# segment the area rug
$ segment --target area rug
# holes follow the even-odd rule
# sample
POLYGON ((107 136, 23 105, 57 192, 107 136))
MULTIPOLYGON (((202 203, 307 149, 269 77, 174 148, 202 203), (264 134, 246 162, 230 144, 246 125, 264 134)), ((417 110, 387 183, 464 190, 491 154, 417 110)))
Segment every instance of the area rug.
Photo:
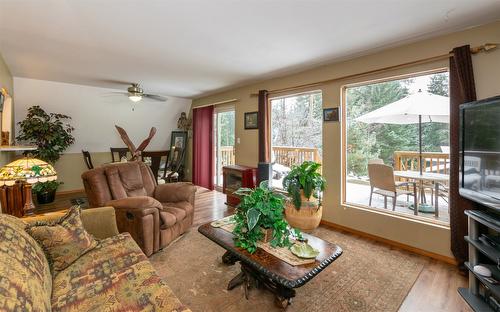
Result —
MULTIPOLYGON (((425 261, 422 257, 402 251, 368 240, 320 227, 313 234, 325 240, 336 243, 344 249, 343 255, 308 283, 297 289, 296 296, 287 311, 385 311, 397 311, 423 268, 425 261)), ((178 240, 162 251, 154 255, 150 259, 158 272, 184 304, 194 311, 281 311, 274 304, 274 296, 264 289, 250 289, 249 300, 245 299, 242 286, 230 291, 226 290, 227 284, 239 271, 239 264, 229 266, 222 264, 221 258, 225 250, 200 234, 194 228, 178 240)))

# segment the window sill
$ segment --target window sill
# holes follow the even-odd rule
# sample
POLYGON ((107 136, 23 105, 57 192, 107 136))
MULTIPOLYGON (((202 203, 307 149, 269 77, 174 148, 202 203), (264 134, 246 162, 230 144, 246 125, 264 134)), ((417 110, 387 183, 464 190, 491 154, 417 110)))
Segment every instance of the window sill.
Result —
POLYGON ((450 229, 450 226, 448 222, 437 220, 433 220, 425 217, 412 215, 396 212, 388 211, 382 208, 371 207, 350 203, 345 202, 340 205, 345 209, 356 209, 376 214, 388 216, 392 218, 395 218, 413 222, 432 226, 445 229, 450 229))

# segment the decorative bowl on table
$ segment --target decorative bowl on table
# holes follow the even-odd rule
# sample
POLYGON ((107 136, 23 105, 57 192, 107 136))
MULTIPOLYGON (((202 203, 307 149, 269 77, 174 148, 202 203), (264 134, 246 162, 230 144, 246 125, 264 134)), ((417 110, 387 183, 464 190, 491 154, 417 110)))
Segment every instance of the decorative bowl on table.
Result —
POLYGON ((290 251, 295 255, 300 258, 310 259, 315 258, 319 255, 319 251, 307 243, 305 242, 296 242, 295 244, 290 247, 290 251))

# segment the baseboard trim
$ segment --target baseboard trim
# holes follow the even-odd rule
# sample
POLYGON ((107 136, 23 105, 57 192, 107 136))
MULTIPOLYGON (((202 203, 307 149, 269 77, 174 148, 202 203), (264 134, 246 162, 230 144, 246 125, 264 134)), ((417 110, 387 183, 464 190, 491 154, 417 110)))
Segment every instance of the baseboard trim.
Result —
POLYGON ((71 190, 56 192, 56 195, 65 195, 79 193, 85 192, 85 190, 83 189, 78 189, 76 190, 71 190))
POLYGON ((375 235, 370 234, 331 222, 325 220, 321 220, 321 225, 334 229, 344 231, 380 242, 401 249, 420 255, 432 258, 452 265, 458 265, 457 261, 453 258, 442 255, 415 247, 398 242, 375 235))

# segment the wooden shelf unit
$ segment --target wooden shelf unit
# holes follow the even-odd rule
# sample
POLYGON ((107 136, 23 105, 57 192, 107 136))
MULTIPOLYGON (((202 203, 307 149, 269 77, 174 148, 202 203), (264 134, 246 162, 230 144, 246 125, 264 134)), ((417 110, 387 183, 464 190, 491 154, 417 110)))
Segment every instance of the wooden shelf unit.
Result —
MULTIPOLYGON (((500 271, 497 266, 500 256, 500 249, 485 243, 478 238, 481 236, 480 227, 481 224, 494 231, 500 233, 500 218, 492 212, 475 210, 466 210, 465 213, 468 218, 468 236, 464 237, 469 247, 469 262, 464 263, 469 271, 469 288, 459 288, 458 292, 474 311, 479 312, 498 311, 489 304, 489 298, 494 298, 495 301, 500 303, 500 284, 493 284, 489 282, 482 276, 473 271, 475 265, 480 264, 491 270, 492 276, 495 280, 500 281, 500 271)), ((483 233, 488 235, 488 232, 483 233)))
POLYGON ((31 150, 35 150, 38 148, 35 146, 28 146, 10 145, 0 145, 0 151, 24 151, 31 150))

